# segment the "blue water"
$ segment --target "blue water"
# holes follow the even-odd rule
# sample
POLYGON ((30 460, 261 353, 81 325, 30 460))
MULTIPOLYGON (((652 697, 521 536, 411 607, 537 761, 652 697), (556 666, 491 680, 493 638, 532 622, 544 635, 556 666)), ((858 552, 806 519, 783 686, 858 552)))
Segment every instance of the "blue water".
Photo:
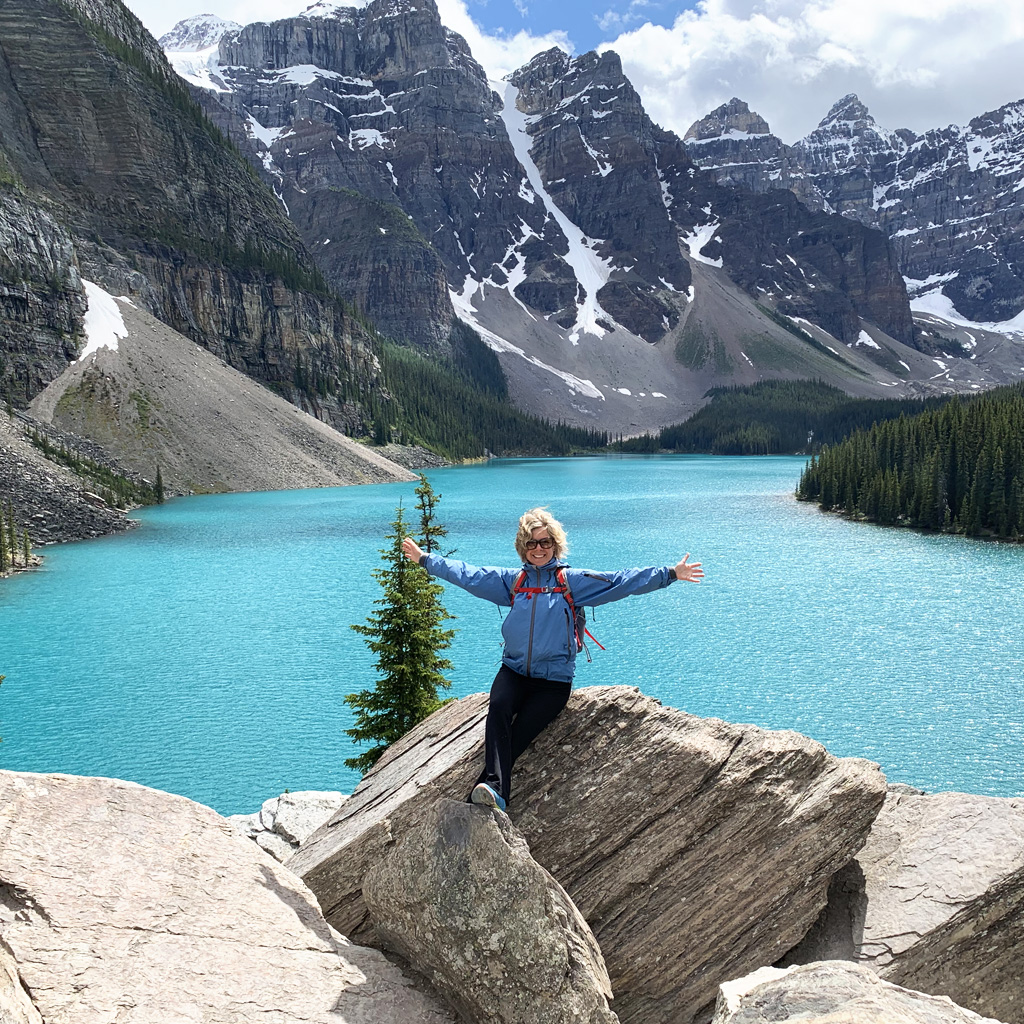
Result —
MULTIPOLYGON (((515 564, 511 542, 518 515, 529 506, 546 503, 568 527, 573 565, 598 569, 672 563, 688 551, 704 563, 708 578, 599 609, 591 630, 608 649, 580 667, 576 684, 630 683, 667 703, 697 714, 804 732, 841 754, 878 760, 894 782, 1004 796, 1024 794, 1024 601, 1024 548, 871 527, 826 516, 791 498, 803 461, 795 458, 627 457, 514 461, 434 471, 431 475, 457 557, 485 564, 515 564)), ((121 777, 192 797, 225 813, 248 811, 284 789, 351 789, 358 777, 342 764, 355 750, 343 732, 352 722, 343 697, 373 680, 372 657, 348 624, 365 620, 379 591, 370 574, 399 498, 413 505, 412 484, 197 497, 141 512, 142 527, 119 537, 49 548, 43 570, 0 582, 0 767, 121 777)), ((500 659, 498 608, 449 587, 446 604, 457 617, 451 694, 460 696, 487 688, 500 659)))

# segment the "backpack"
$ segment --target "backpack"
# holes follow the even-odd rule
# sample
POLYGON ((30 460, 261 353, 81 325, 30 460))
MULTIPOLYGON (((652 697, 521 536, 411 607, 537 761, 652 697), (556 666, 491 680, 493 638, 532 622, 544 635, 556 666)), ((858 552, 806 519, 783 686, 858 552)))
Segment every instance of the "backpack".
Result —
POLYGON ((528 578, 528 570, 522 570, 512 589, 510 605, 514 605, 517 594, 524 594, 529 601, 536 594, 553 593, 561 593, 567 603, 574 626, 576 645, 576 652, 585 651, 589 662, 592 659, 583 637, 589 637, 602 650, 606 650, 587 629, 585 611, 583 607, 576 608, 564 569, 561 567, 556 570, 556 579, 559 585, 555 587, 529 587, 524 585, 528 578))

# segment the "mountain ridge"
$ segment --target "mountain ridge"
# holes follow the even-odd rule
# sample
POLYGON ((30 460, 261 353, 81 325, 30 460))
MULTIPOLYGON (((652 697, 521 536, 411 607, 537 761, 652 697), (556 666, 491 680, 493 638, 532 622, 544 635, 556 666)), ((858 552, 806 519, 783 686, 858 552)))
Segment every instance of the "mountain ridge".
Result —
MULTIPOLYGON (((918 134, 905 129, 881 128, 854 93, 838 101, 812 132, 789 147, 773 136, 756 140, 742 136, 696 139, 691 148, 695 161, 724 184, 739 183, 760 192, 786 187, 795 192, 809 205, 831 210, 885 232, 893 242, 902 271, 915 293, 941 293, 964 321, 993 325, 1013 321, 1024 309, 1024 209, 1019 198, 1024 187, 1024 100, 1013 101, 976 117, 964 126, 952 125, 918 134)), ((705 122, 732 127, 740 116, 753 116, 744 102, 735 99, 694 124, 695 136, 705 122)))

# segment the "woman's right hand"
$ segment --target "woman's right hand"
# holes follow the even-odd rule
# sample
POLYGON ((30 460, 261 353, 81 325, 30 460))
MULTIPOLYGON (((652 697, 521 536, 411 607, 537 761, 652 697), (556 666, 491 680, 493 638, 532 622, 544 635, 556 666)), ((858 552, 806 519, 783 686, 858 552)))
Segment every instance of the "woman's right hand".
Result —
POLYGON ((414 540, 410 537, 406 537, 402 543, 402 548, 406 557, 418 564, 424 553, 414 540))

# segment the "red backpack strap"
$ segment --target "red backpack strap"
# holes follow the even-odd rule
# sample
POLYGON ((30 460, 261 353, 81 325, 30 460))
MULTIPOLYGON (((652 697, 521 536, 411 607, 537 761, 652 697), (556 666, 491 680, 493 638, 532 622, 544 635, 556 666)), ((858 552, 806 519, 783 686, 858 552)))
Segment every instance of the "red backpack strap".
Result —
POLYGON ((563 595, 569 606, 574 621, 575 623, 575 606, 571 590, 566 576, 565 569, 560 567, 556 571, 556 579, 562 589, 563 595))
POLYGON ((514 605, 514 601, 517 594, 521 592, 524 588, 523 586, 527 579, 528 575, 527 570, 523 569, 520 573, 510 593, 510 606, 514 605))

